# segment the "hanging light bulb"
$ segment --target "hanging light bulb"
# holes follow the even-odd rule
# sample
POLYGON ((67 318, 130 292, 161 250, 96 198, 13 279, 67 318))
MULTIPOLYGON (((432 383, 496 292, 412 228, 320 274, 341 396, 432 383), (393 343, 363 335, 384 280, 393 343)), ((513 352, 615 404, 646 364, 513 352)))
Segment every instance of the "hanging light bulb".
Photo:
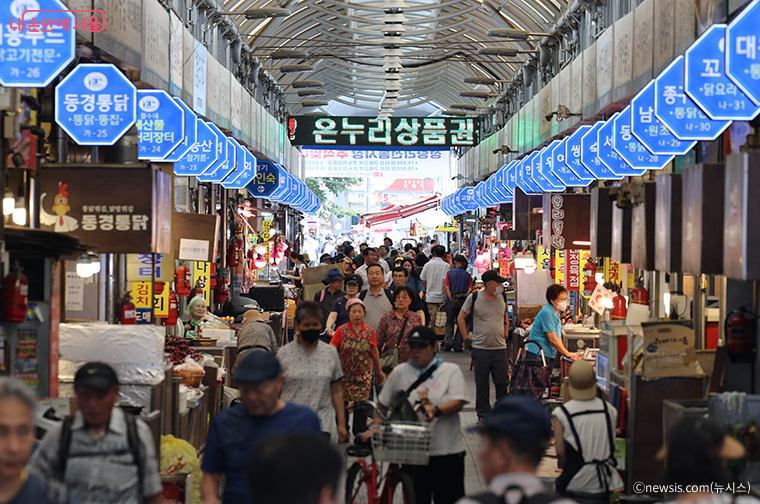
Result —
POLYGON ((7 216, 13 214, 15 206, 15 198, 10 190, 6 189, 3 200, 3 215, 7 216))
POLYGON ((15 207, 12 213, 12 222, 19 226, 25 226, 27 222, 27 217, 25 205, 25 198, 21 195, 16 201, 15 207))
POLYGON ((76 269, 77 275, 83 278, 87 278, 91 277, 94 273, 94 269, 92 265, 92 261, 88 254, 83 254, 77 262, 76 269))

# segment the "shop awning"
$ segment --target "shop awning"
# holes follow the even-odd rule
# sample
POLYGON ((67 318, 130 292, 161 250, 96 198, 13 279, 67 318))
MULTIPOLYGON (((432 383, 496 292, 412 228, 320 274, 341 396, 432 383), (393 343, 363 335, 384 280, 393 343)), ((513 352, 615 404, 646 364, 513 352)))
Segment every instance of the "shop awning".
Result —
POLYGON ((368 226, 372 226, 412 216, 438 207, 440 203, 440 195, 435 195, 414 203, 406 205, 394 205, 389 208, 379 212, 372 212, 361 215, 361 222, 368 226))

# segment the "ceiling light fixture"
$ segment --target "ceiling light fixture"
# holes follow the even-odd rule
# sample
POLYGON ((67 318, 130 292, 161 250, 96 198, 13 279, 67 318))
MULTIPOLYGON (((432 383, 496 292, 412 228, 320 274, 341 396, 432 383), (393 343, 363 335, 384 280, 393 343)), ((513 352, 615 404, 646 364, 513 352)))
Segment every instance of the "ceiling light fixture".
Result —
POLYGON ((449 106, 453 109, 458 109, 469 110, 473 111, 478 109, 478 106, 469 104, 461 103, 454 103, 449 106))
POLYGON ((284 65, 277 68, 284 74, 292 73, 309 72, 314 71, 314 67, 310 65, 297 64, 295 65, 284 65))
POLYGON ((297 89, 306 88, 316 87, 320 87, 324 85, 322 81, 306 80, 297 81, 290 84, 293 88, 297 89))
POLYGON ((270 59, 301 59, 309 57, 309 53, 301 50, 289 50, 285 49, 283 50, 277 50, 270 53, 270 59))
POLYGON ((300 90, 298 91, 298 95, 302 97, 311 96, 318 96, 325 95, 327 91, 316 89, 308 89, 304 90, 300 90))
POLYGON ((3 200, 3 215, 5 216, 12 215, 15 207, 15 198, 10 190, 6 189, 3 200))
POLYGON ((517 55, 518 51, 517 49, 502 47, 485 47, 477 50, 477 55, 491 55, 509 57, 513 57, 517 55))
POLYGON ((299 103, 304 107, 318 107, 325 106, 329 105, 329 102, 325 100, 304 100, 299 103))
POLYGON ((491 86, 498 83, 511 83, 511 80, 502 80, 483 77, 468 77, 463 80, 464 83, 471 84, 483 85, 487 86, 491 86))
POLYGON ((213 15, 226 15, 243 16, 247 19, 262 19, 280 17, 288 17, 291 13, 288 9, 280 8, 259 8, 257 9, 248 9, 244 11, 225 11, 217 12, 213 15))
POLYGON ((501 37, 521 40, 525 40, 530 36, 554 36, 549 33, 533 32, 529 32, 524 30, 514 29, 491 29, 486 32, 489 37, 501 37))

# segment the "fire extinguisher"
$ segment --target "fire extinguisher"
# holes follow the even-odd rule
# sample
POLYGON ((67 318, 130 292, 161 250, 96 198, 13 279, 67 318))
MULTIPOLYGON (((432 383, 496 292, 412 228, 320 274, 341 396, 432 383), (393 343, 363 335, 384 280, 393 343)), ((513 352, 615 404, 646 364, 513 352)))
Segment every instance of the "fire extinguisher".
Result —
POLYGON ((136 309, 135 304, 131 302, 131 291, 128 291, 125 296, 122 302, 121 306, 121 310, 120 323, 123 325, 136 325, 137 316, 136 315, 136 309))
POLYGON ((175 271, 175 278, 176 292, 178 296, 186 297, 190 295, 190 288, 192 281, 192 271, 187 265, 183 264, 175 271))
POLYGON ((727 349, 731 356, 731 360, 735 362, 744 361, 750 362, 753 358, 752 356, 754 348, 754 332, 753 328, 754 322, 754 315, 741 308, 730 313, 727 317, 725 323, 725 330, 727 349))
POLYGON ((630 297, 631 303, 644 305, 648 305, 648 290, 639 284, 631 290, 630 297))
POLYGON ((556 256, 553 252, 550 256, 550 274, 552 279, 556 279, 556 260, 555 258, 556 256))
POLYGON ((627 315, 627 310, 626 299, 618 292, 616 296, 612 299, 613 305, 611 315, 611 319, 616 320, 622 320, 626 319, 627 315))
POLYGON ((27 300, 28 296, 28 288, 29 284, 28 279, 22 272, 22 268, 17 260, 15 261, 13 271, 5 278, 4 287, 4 321, 9 322, 24 322, 28 306, 27 300))
POLYGON ((204 296, 203 289, 199 281, 193 288, 190 292, 190 297, 193 298, 197 296, 201 296, 202 297, 204 296))
POLYGON ((165 319, 164 324, 166 326, 172 327, 176 325, 178 318, 178 299, 176 293, 169 291, 169 306, 168 315, 165 319))
POLYGON ((220 278, 217 282, 214 290, 215 294, 215 302, 221 304, 225 303, 229 295, 224 279, 220 278))
POLYGON ((238 261, 238 256, 237 252, 238 248, 238 240, 232 240, 229 246, 228 261, 228 267, 237 267, 239 262, 238 261))
POLYGON ((216 284, 216 265, 215 263, 211 263, 210 268, 210 289, 214 291, 216 284))
POLYGON ((155 295, 160 295, 162 294, 165 287, 165 283, 163 282, 156 282, 154 286, 154 291, 155 295))
POLYGON ((583 289, 585 292, 592 293, 596 288, 597 284, 596 279, 597 265, 593 262, 589 260, 584 266, 583 271, 583 289))

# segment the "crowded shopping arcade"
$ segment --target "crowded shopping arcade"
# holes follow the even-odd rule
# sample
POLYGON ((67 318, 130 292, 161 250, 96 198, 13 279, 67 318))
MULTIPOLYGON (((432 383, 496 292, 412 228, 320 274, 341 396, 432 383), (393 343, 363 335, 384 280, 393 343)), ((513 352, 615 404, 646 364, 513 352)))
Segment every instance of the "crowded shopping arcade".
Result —
POLYGON ((760 93, 760 0, 0 0, 0 430, 0 504, 760 504, 760 197, 760 93))

